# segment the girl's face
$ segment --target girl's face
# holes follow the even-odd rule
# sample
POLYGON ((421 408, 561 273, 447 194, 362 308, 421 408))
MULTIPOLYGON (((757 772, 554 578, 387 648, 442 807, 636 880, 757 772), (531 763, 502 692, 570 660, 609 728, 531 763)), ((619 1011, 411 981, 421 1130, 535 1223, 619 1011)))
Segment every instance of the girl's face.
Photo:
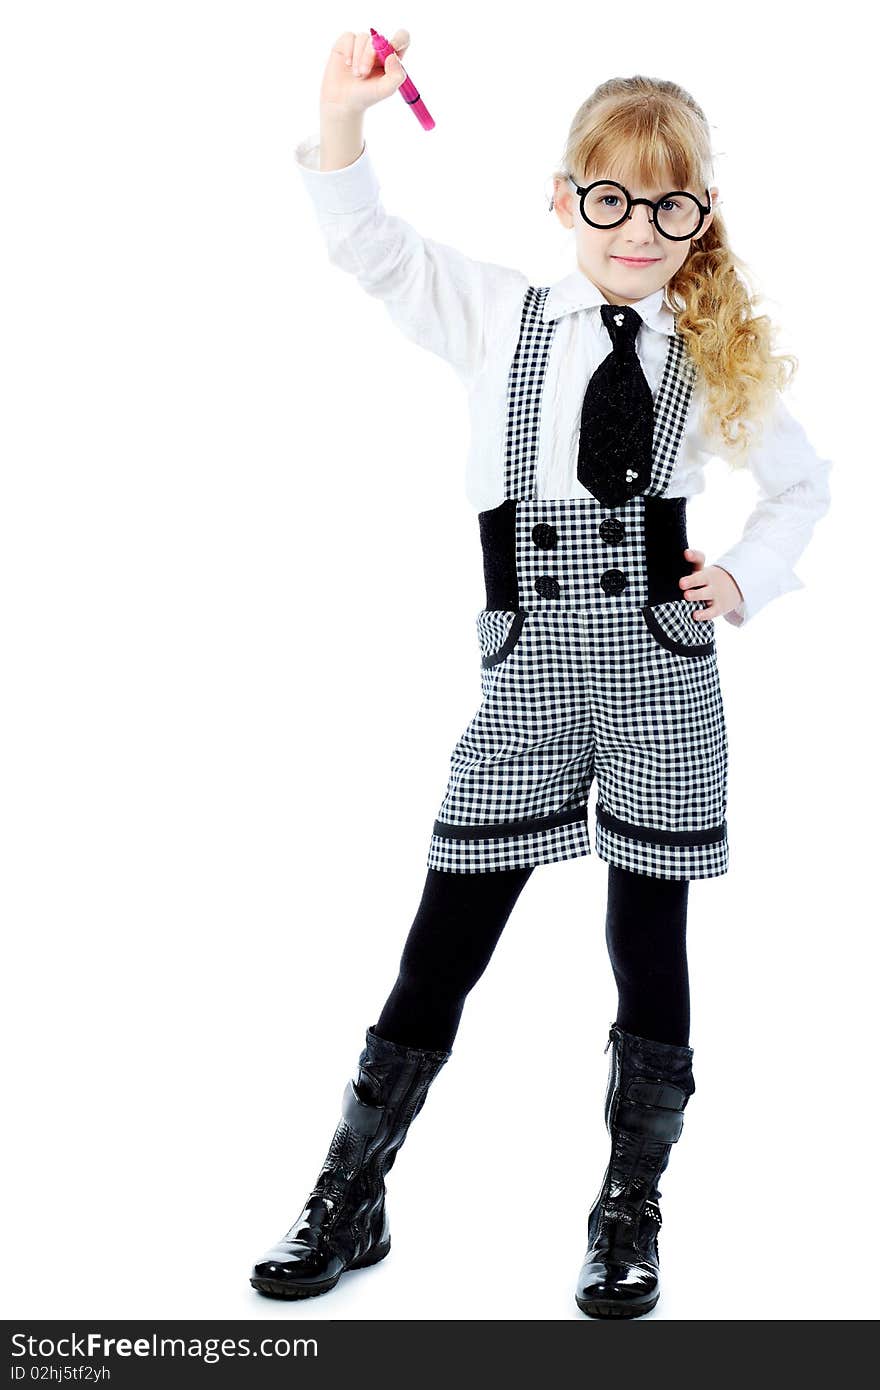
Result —
MULTIPOLYGON (((691 242, 670 240, 657 231, 652 222, 653 211, 643 203, 634 206, 627 220, 614 228, 595 228, 585 221, 580 210, 580 198, 571 183, 557 178, 554 183, 556 213, 563 226, 575 231, 578 267, 602 292, 611 304, 633 304, 663 287, 676 273, 688 256, 691 242)), ((631 173, 613 176, 629 191, 632 198, 643 197, 655 201, 675 187, 671 177, 658 189, 645 188, 631 173)), ((714 214, 709 212, 694 240, 698 240, 710 226, 714 214)), ((607 174, 590 174, 581 182, 583 187, 598 178, 613 177, 607 174)), ((718 188, 709 189, 713 209, 718 198, 718 188)), ((688 189, 699 197, 704 203, 706 190, 688 189)))

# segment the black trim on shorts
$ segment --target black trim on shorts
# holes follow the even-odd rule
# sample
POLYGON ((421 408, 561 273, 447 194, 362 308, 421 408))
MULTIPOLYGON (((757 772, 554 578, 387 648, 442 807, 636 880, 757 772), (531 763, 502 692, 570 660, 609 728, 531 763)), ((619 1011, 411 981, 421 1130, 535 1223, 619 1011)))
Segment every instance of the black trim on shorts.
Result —
POLYGON ((511 652, 519 639, 527 614, 527 610, 521 609, 516 612, 504 642, 498 650, 483 657, 481 663, 484 669, 493 666, 504 660, 511 652))
POLYGON ((672 637, 665 631, 649 605, 644 605, 641 610, 645 623, 658 643, 672 652, 688 657, 699 657, 712 654, 716 650, 714 636, 709 641, 702 643, 686 643, 672 637))
POLYGON ((727 835, 727 825, 725 820, 720 826, 704 830, 686 831, 671 831, 636 825, 625 822, 610 814, 601 804, 597 804, 596 813, 597 823, 602 825, 608 831, 625 837, 647 842, 674 845, 695 845, 710 844, 724 841, 727 835))
POLYGON ((587 806, 582 806, 542 817, 487 824, 462 825, 443 822, 438 820, 434 821, 433 834, 448 839, 488 839, 519 835, 533 834, 565 824, 587 819, 587 806))

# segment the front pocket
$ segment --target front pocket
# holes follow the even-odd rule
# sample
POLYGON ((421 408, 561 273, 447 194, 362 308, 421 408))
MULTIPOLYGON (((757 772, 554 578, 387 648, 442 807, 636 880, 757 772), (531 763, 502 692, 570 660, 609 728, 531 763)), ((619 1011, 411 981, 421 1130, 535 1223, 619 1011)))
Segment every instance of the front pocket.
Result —
POLYGON ((715 652, 714 620, 696 622, 692 614, 695 607, 705 607, 704 602, 694 606, 689 600, 679 599, 660 603, 644 605, 641 610, 648 629, 656 641, 666 649, 686 657, 705 657, 715 652))
POLYGON ((526 616, 526 610, 505 610, 484 608, 478 613, 476 621, 482 669, 486 669, 498 665, 508 657, 516 645, 522 632, 526 616))

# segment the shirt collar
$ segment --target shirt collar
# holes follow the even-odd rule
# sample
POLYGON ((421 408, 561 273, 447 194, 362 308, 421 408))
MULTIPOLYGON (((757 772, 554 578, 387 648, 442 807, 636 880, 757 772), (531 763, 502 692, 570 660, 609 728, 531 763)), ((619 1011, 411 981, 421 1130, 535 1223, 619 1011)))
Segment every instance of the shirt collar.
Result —
MULTIPOLYGON (((542 316, 544 323, 568 313, 586 309, 596 308, 607 301, 602 291, 578 268, 552 285, 546 297, 542 316)), ((664 301, 664 286, 637 302, 632 306, 641 317, 645 325, 659 332, 669 335, 675 333, 675 317, 664 301)))

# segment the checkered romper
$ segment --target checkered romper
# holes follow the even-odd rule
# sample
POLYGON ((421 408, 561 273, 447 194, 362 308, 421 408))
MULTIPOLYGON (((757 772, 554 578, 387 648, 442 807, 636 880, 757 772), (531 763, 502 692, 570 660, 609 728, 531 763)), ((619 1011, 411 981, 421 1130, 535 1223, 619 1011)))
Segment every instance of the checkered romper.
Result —
POLYGON ((476 617, 483 701, 451 752, 449 781, 431 836, 427 867, 456 872, 477 872, 537 865, 591 853, 586 799, 596 778, 596 853, 609 863, 658 877, 691 879, 721 875, 728 869, 726 810, 728 752, 713 622, 696 623, 677 581, 687 570, 686 499, 664 497, 684 431, 694 374, 680 333, 671 334, 663 378, 654 400, 653 466, 649 486, 621 506, 605 507, 585 488, 582 498, 537 499, 536 470, 543 380, 556 319, 544 324, 541 314, 548 287, 530 287, 525 291, 519 339, 509 374, 505 464, 505 502, 479 515, 488 601, 476 617))

